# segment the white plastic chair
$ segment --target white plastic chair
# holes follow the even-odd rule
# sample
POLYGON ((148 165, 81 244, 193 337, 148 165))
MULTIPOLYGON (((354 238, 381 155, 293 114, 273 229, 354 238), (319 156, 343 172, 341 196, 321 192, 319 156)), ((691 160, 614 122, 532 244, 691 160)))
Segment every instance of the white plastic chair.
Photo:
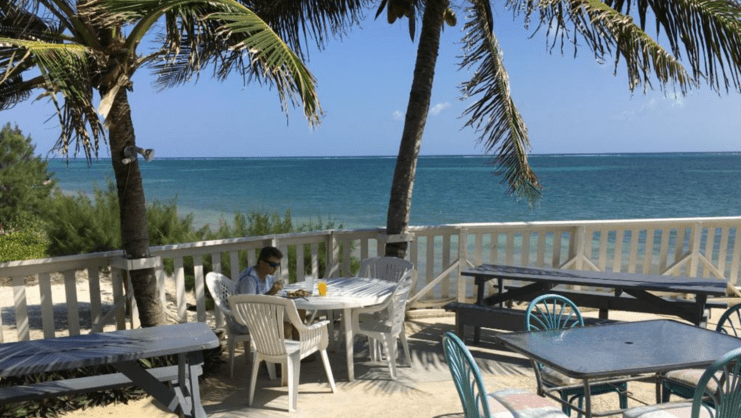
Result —
POLYGON ((413 270, 414 266, 411 262, 395 257, 390 257, 384 256, 382 257, 375 257, 362 260, 358 277, 376 278, 397 283, 407 271, 413 270))
POLYGON ((244 343, 245 358, 248 362, 250 353, 250 334, 242 329, 236 321, 230 308, 228 297, 234 294, 234 282, 227 277, 219 273, 211 272, 206 275, 206 284, 217 308, 223 313, 227 326, 227 332, 230 368, 230 377, 233 377, 234 367, 234 354, 236 345, 241 342, 244 343))
MULTIPOLYGON (((357 277, 374 278, 397 283, 406 272, 414 269, 414 265, 410 261, 395 257, 382 256, 369 258, 362 260, 359 272, 357 277)), ((369 348, 372 360, 377 361, 380 355, 379 354, 380 349, 377 341, 369 337, 369 348)))
POLYGON ((319 351, 332 392, 335 393, 336 389, 326 350, 328 343, 327 321, 320 321, 308 326, 304 325, 292 300, 274 296, 256 295, 234 295, 229 298, 229 302, 232 307, 238 322, 249 327, 255 347, 250 385, 249 405, 252 405, 259 365, 263 361, 269 364, 281 363, 283 373, 287 373, 289 400, 289 412, 297 409, 297 398, 301 359, 319 351), (288 320, 299 333, 299 341, 284 339, 284 320, 288 320))
MULTIPOLYGON (((404 324, 406 304, 411 287, 413 270, 407 270, 400 279, 394 292, 382 304, 364 308, 357 308, 352 311, 352 322, 353 336, 360 335, 366 335, 371 341, 376 340, 381 342, 387 359, 392 379, 397 378, 396 367, 397 339, 400 339, 408 364, 411 365, 411 359, 404 329, 404 324)), ((370 345, 371 356, 373 359, 372 341, 370 345)))

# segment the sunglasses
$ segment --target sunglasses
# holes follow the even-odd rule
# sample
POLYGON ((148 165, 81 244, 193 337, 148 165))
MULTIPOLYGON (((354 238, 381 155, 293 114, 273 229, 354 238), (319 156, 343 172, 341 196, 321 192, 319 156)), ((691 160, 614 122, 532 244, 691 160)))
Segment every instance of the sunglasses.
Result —
POLYGON ((271 262, 266 260, 262 260, 266 263, 270 266, 270 267, 275 268, 280 266, 280 262, 271 262))

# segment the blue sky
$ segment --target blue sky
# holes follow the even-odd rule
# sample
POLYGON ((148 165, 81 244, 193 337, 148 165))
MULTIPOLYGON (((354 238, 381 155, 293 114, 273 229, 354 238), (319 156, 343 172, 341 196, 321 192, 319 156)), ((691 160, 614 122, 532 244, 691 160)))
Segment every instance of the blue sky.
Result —
MULTIPOLYGON (((289 118, 281 111, 275 91, 257 84, 245 86, 236 76, 223 83, 212 80, 206 72, 197 83, 157 92, 147 69, 140 69, 134 78, 134 92, 129 95, 138 145, 155 149, 158 157, 222 157, 396 155, 411 84, 417 45, 409 40, 406 21, 389 26, 383 17, 373 21, 373 11, 342 40, 331 40, 324 51, 311 53, 308 65, 318 80, 318 92, 325 116, 320 126, 311 130, 298 109, 291 109, 289 118)), ((510 77, 512 95, 528 127, 533 153, 687 152, 741 151, 741 95, 734 93, 718 95, 705 86, 682 97, 665 96, 658 86, 644 95, 641 87, 631 94, 622 66, 614 77, 612 63, 598 65, 588 48, 580 48, 576 59, 571 50, 547 52, 544 31, 530 39, 521 19, 514 21, 510 12, 500 7, 495 11, 495 30, 504 51, 504 61, 510 77)), ((472 128, 463 129, 462 111, 474 101, 461 101, 457 86, 471 75, 457 66, 465 12, 458 10, 458 27, 446 27, 442 35, 431 108, 421 151, 422 155, 479 154, 483 151, 472 128)), ((28 101, 2 113, 2 123, 10 121, 32 136, 39 154, 47 155, 59 133, 53 106, 44 101, 28 101)), ((102 145, 99 157, 109 157, 108 149, 102 145)))

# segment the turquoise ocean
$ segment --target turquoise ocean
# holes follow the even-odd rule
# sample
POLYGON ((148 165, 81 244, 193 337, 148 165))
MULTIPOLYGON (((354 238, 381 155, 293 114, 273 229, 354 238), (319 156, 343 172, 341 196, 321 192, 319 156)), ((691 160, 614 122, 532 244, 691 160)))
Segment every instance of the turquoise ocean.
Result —
MULTIPOLYGON (((519 202, 506 193, 487 156, 423 156, 419 159, 412 203, 411 225, 431 225, 478 222, 573 220, 738 216, 741 212, 741 153, 660 153, 653 154, 531 155, 530 162, 545 187, 542 199, 531 210, 524 200, 519 202)), ((396 157, 370 157, 212 158, 157 158, 151 162, 140 161, 147 201, 177 202, 179 215, 194 213, 194 226, 209 224, 214 228, 221 216, 230 222, 236 210, 246 214, 254 210, 283 213, 289 209, 295 224, 311 219, 331 220, 345 228, 360 228, 385 226, 388 200, 396 157)), ((102 189, 113 176, 110 160, 101 158, 89 164, 83 159, 49 159, 49 170, 53 172, 60 188, 67 193, 92 193, 94 185, 102 189)))

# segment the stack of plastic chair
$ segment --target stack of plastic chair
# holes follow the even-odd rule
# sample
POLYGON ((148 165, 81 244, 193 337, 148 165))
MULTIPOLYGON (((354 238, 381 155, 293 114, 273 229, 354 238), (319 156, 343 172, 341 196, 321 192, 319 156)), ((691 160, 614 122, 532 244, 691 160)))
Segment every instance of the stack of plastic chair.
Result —
POLYGON ((373 340, 381 343, 386 356, 392 378, 396 380, 396 354, 397 342, 400 338, 408 364, 411 364, 411 360, 404 327, 406 304, 411 287, 413 270, 408 270, 399 280, 393 293, 381 304, 369 307, 354 309, 352 313, 352 323, 353 335, 364 335, 369 337, 371 355, 373 359, 373 340))

